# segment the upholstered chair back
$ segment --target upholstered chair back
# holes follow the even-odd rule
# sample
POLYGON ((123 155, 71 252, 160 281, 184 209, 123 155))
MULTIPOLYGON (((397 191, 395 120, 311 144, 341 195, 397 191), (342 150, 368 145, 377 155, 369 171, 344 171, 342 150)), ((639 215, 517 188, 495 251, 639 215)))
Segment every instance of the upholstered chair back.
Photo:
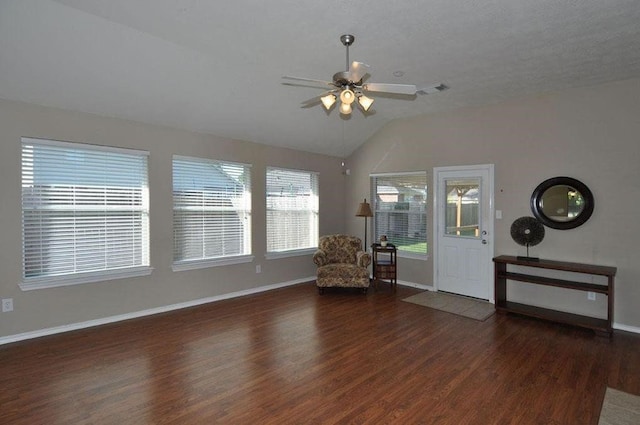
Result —
POLYGON ((320 239, 318 248, 326 253, 326 264, 339 263, 357 264, 357 252, 362 250, 362 245, 361 240, 357 237, 345 235, 324 235, 320 239))

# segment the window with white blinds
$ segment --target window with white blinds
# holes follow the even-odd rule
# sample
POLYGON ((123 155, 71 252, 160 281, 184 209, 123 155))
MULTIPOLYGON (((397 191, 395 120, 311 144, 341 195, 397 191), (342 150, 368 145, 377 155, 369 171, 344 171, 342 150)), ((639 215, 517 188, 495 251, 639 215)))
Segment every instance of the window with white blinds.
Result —
POLYGON ((427 186, 427 176, 426 172, 405 173, 372 175, 372 180, 374 219, 374 234, 375 240, 379 240, 381 235, 386 235, 389 241, 395 245, 400 253, 409 256, 424 257, 427 253, 427 218, 426 214, 427 186))
POLYGON ((318 174, 313 172, 268 167, 266 178, 267 242, 267 253, 281 253, 309 249, 317 247, 319 227, 318 220, 319 201, 318 190, 318 174))
POLYGON ((22 223, 23 245, 23 289, 32 289, 149 274, 149 207, 147 173, 147 152, 82 144, 22 138, 22 223))
POLYGON ((186 269, 223 264, 251 261, 251 240, 251 165, 196 158, 173 156, 173 224, 174 242, 173 246, 174 270, 186 269))

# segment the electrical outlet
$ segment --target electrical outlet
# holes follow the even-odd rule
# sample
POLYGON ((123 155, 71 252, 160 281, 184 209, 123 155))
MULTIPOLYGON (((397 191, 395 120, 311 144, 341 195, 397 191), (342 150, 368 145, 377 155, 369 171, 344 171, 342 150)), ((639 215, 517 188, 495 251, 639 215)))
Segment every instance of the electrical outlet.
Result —
POLYGON ((2 312, 9 312, 13 311, 13 300, 12 298, 8 298, 6 299, 2 299, 2 312))
POLYGON ((261 273, 261 265, 259 264, 257 265, 256 266, 256 272, 257 274, 261 273))
POLYGON ((588 300, 593 301, 597 300, 596 299, 596 295, 595 292, 589 292, 591 291, 587 292, 587 296, 588 300))

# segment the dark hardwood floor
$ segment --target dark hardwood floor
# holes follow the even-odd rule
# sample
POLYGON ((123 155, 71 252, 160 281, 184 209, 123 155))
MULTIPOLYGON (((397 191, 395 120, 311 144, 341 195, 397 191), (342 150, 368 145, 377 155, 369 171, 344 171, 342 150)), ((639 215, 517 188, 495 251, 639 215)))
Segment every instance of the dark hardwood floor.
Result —
POLYGON ((0 423, 7 424, 361 424, 597 424, 606 386, 640 395, 640 336, 617 331, 611 340, 595 336, 591 331, 510 315, 496 315, 480 322, 400 301, 420 291, 400 286, 396 294, 384 289, 367 293, 329 291, 320 297, 312 283, 120 323, 0 346, 0 423))

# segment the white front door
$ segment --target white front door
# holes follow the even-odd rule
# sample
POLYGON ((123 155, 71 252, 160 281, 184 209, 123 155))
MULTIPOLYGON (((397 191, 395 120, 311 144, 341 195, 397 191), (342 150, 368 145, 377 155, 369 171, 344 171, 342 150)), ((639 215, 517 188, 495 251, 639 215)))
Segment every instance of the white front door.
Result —
POLYGON ((437 290, 493 301, 493 269, 492 265, 493 251, 493 164, 484 165, 434 168, 434 228, 436 232, 434 239, 434 285, 437 290))

